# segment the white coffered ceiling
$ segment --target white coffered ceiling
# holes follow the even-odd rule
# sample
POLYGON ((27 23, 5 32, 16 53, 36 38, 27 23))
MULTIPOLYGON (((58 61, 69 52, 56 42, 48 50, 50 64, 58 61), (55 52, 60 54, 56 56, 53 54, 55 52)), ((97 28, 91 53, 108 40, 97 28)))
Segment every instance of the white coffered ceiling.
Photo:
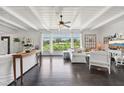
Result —
POLYGON ((58 29, 58 23, 60 19, 59 15, 62 14, 63 14, 63 20, 66 21, 71 21, 70 28, 68 29, 64 27, 63 29, 69 30, 78 29, 81 31, 85 30, 86 29, 95 29, 105 25, 110 22, 123 16, 124 14, 124 7, 120 6, 110 6, 112 7, 106 6, 60 6, 38 6, 14 6, 2 7, 1 5, 0 10, 0 25, 4 27, 5 28, 17 31, 22 31, 20 30, 27 31, 43 31, 41 30, 45 29, 45 31, 50 31, 52 29, 58 29))

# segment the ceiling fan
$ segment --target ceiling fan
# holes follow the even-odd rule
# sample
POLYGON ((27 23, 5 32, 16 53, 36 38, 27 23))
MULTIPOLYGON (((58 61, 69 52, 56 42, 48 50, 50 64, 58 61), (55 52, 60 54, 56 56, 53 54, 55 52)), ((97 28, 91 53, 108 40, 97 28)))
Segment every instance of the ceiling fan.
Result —
POLYGON ((62 20, 63 16, 64 15, 60 15, 59 27, 62 28, 64 26, 68 28, 70 28, 70 26, 66 24, 72 23, 69 21, 65 22, 62 20))

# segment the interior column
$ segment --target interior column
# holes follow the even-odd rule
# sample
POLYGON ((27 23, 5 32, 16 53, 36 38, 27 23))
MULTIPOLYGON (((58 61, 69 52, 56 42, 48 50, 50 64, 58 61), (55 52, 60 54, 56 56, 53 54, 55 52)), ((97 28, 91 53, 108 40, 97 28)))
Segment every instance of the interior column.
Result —
POLYGON ((50 54, 54 53, 53 52, 53 35, 51 33, 50 38, 50 54))
POLYGON ((82 35, 82 33, 80 33, 80 48, 83 48, 82 42, 83 44, 82 40, 83 42, 82 38, 83 40, 82 35))
POLYGON ((71 32, 71 48, 74 48, 74 41, 73 36, 73 32, 71 32))
POLYGON ((41 49, 43 53, 43 34, 41 34, 41 49))

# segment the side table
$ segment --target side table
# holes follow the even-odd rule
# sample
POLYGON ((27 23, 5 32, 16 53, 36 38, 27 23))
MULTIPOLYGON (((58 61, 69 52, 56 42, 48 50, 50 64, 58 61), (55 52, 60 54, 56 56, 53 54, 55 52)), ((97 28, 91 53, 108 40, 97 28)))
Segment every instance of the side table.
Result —
POLYGON ((70 59, 70 55, 68 51, 63 51, 63 56, 64 60, 70 59))

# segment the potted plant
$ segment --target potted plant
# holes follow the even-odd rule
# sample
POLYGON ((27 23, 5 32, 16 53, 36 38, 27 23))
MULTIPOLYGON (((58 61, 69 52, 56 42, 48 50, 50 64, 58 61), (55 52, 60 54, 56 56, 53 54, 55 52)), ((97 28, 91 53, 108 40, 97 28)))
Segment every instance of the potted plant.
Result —
POLYGON ((14 42, 20 42, 20 39, 18 38, 14 38, 14 42))

